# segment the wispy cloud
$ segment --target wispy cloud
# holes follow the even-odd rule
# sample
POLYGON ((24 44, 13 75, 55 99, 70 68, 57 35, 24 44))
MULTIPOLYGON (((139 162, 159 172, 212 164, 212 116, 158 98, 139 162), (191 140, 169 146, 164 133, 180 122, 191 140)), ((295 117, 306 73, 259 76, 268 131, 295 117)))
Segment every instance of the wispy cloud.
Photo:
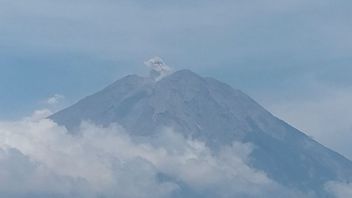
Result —
POLYGON ((287 98, 279 102, 273 103, 268 106, 271 111, 279 117, 285 120, 295 126, 323 144, 329 147, 351 159, 352 159, 351 146, 350 141, 352 138, 352 109, 351 105, 352 97, 352 88, 347 86, 343 88, 330 85, 318 81, 313 83, 311 82, 306 84, 307 94, 292 93, 292 97, 287 98))
POLYGON ((335 198, 343 198, 352 197, 352 184, 350 183, 331 182, 330 182, 326 184, 325 187, 335 198))
POLYGON ((50 97, 46 100, 46 103, 50 105, 56 105, 62 102, 65 98, 64 96, 59 94, 55 94, 54 96, 50 97))

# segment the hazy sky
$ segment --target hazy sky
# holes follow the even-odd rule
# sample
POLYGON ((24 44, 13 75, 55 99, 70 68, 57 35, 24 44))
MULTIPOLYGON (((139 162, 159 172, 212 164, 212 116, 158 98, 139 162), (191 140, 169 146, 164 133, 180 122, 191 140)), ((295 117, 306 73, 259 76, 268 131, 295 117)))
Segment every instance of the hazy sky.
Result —
POLYGON ((170 65, 177 69, 188 68, 202 75, 214 77, 246 92, 273 113, 320 141, 352 159, 352 105, 352 79, 350 75, 352 71, 352 25, 351 0, 221 0, 217 1, 203 0, 186 1, 136 0, 125 1, 111 0, 0 0, 0 119, 16 119, 29 114, 34 110, 54 105, 56 109, 69 105, 86 95, 94 92, 123 76, 130 73, 147 74, 147 69, 142 63, 154 55, 160 56, 170 65), (47 99, 56 94, 60 94, 48 103, 47 99))

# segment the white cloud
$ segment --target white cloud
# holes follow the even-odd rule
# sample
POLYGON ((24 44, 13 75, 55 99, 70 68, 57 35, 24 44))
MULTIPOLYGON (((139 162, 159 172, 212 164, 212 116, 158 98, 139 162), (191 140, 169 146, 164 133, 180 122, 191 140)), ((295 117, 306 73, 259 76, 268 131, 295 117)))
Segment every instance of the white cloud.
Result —
POLYGON ((180 191, 185 184, 194 193, 211 197, 247 196, 252 197, 264 196, 274 193, 281 193, 285 196, 295 197, 296 194, 280 186, 273 181, 266 177, 265 173, 253 169, 246 164, 252 149, 250 144, 235 143, 231 146, 225 146, 218 151, 212 151, 202 142, 185 138, 179 134, 167 129, 154 138, 139 138, 128 135, 121 127, 114 125, 104 128, 88 123, 82 123, 79 136, 69 135, 66 129, 47 119, 26 119, 10 122, 0 122, 0 195, 12 198, 24 197, 57 195, 61 197, 107 197, 142 198, 172 197, 180 191))
POLYGON ((52 115, 52 111, 51 111, 48 109, 40 109, 42 110, 38 110, 34 111, 34 112, 31 116, 24 118, 25 120, 32 121, 39 121, 46 118, 51 115, 52 115))

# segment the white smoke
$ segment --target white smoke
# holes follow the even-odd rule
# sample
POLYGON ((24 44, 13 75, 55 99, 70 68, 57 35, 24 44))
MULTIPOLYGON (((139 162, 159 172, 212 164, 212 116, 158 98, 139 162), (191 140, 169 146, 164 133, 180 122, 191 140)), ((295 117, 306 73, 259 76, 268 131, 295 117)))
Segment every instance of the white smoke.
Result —
POLYGON ((173 197, 182 191, 183 186, 187 186, 189 190, 204 197, 255 197, 274 194, 287 197, 298 197, 286 191, 274 182, 266 177, 264 173, 247 166, 248 157, 252 150, 251 144, 234 143, 230 146, 225 146, 218 151, 212 151, 203 142, 186 138, 170 129, 166 129, 154 138, 138 138, 128 135, 123 128, 117 125, 104 128, 85 122, 80 127, 80 136, 69 135, 66 129, 47 119, 40 119, 40 115, 48 111, 37 111, 34 116, 17 121, 9 122, 0 122, 0 197, 15 198, 53 197, 75 198, 79 197, 90 198, 104 197, 109 198, 121 197, 128 198, 164 198, 173 197))
POLYGON ((151 69, 151 70, 150 74, 152 78, 153 78, 157 81, 172 73, 172 68, 165 63, 160 57, 155 57, 149 60, 144 62, 144 63, 147 67, 151 69))

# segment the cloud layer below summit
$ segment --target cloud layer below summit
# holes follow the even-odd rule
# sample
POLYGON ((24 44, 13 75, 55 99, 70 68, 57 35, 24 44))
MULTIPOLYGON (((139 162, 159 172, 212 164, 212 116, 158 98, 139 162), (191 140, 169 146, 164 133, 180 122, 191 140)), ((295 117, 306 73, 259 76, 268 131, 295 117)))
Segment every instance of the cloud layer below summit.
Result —
MULTIPOLYGON (((89 123, 82 123, 79 136, 68 135, 66 129, 47 119, 43 119, 47 111, 38 111, 32 116, 17 121, 7 122, 0 122, 0 195, 11 198, 38 197, 53 195, 63 197, 115 197, 138 198, 175 197, 178 193, 182 196, 221 197, 226 197, 227 195, 240 196, 246 195, 250 197, 265 196, 274 193, 289 197, 304 196, 309 197, 293 190, 286 189, 268 178, 264 173, 248 166, 247 162, 253 145, 236 142, 217 151, 212 151, 203 143, 197 140, 187 139, 167 128, 154 139, 147 138, 143 139, 130 136, 120 127, 115 124, 107 128, 102 128, 89 123), (186 185, 188 190, 183 189, 186 185)), ((339 189, 334 183, 329 186, 333 190, 339 189)))

